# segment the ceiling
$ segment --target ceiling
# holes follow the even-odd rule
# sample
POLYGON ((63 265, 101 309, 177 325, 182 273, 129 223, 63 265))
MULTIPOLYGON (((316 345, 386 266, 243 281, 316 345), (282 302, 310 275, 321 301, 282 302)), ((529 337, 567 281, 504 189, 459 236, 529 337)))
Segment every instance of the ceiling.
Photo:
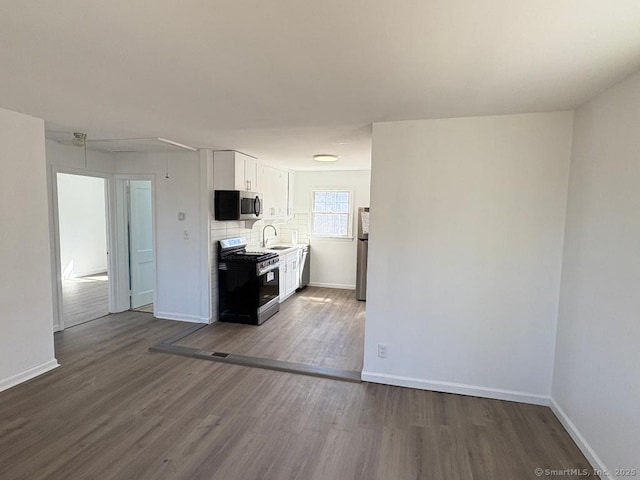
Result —
POLYGON ((84 131, 92 138, 164 137, 194 146, 237 150, 283 166, 298 169, 366 168, 370 165, 371 122, 571 109, 640 68, 640 3, 636 0, 483 0, 272 0, 181 0, 88 2, 84 0, 11 2, 0 3, 0 106, 44 118, 50 131, 84 131), (315 153, 336 153, 342 158, 336 165, 315 165, 311 158, 315 153))

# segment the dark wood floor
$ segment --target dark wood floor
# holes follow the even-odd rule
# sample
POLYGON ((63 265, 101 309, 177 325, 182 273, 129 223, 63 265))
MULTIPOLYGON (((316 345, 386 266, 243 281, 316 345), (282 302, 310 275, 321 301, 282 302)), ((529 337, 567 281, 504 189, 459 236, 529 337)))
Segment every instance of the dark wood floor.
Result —
POLYGON ((61 367, 34 380, 0 393, 0 479, 97 479, 308 480, 499 479, 535 479, 534 468, 588 468, 585 459, 548 408, 515 403, 363 383, 358 384, 236 366, 148 352, 147 347, 185 328, 184 323, 153 319, 149 313, 125 312, 56 333, 55 344, 61 367))
POLYGON ((259 326, 220 322, 210 325, 181 340, 176 344, 190 347, 284 361, 293 362, 360 372, 362 368, 364 340, 365 302, 357 301, 353 290, 308 287, 300 291, 280 305, 280 312, 259 326))

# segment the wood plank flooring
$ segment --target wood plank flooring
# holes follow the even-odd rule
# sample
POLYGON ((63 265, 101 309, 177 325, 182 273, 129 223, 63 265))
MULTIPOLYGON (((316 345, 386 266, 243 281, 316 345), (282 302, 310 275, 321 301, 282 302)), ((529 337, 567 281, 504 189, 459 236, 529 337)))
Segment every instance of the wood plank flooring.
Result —
POLYGON ((534 468, 589 468, 585 459, 548 408, 522 404, 364 383, 356 384, 223 364, 147 352, 147 347, 186 328, 184 323, 153 319, 150 314, 125 311, 55 334, 57 357, 63 366, 34 380, 0 393, 0 478, 9 480, 78 479, 326 480, 483 479, 536 479, 534 468))
POLYGON ((109 314, 108 301, 108 280, 107 273, 103 273, 84 277, 65 279, 62 282, 63 312, 63 319, 65 328, 80 324, 109 314))
POLYGON ((151 303, 138 307, 133 308, 130 310, 141 312, 152 313, 153 315, 154 309, 154 305, 155 304, 151 303))
POLYGON ((362 371, 364 340, 365 302, 356 301, 353 290, 306 287, 280 305, 280 312, 259 326, 220 322, 214 323, 177 342, 178 345, 263 358, 347 370, 362 371))

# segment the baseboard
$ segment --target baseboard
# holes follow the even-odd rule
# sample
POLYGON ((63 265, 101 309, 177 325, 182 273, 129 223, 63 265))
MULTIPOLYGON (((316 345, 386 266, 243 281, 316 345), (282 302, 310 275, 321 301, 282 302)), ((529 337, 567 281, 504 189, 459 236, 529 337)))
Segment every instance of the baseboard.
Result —
POLYGON ((52 359, 52 360, 27 370, 21 373, 0 381, 0 392, 25 382, 45 373, 58 367, 59 365, 56 359, 52 359))
POLYGON ((194 323, 209 323, 209 319, 204 319, 197 315, 188 315, 176 313, 166 312, 157 312, 154 314, 155 318, 171 320, 187 322, 194 323))
POLYGON ((279 299, 279 303, 282 303, 291 297, 296 293, 297 293, 297 290, 296 290, 285 296, 280 296, 279 299))
POLYGON ((465 395, 492 399, 503 400, 546 406, 550 405, 550 397, 532 393, 490 388, 479 386, 449 382, 433 381, 411 377, 406 377, 380 373, 363 371, 362 376, 363 381, 432 391, 465 395))
POLYGON ((81 278, 83 277, 97 275, 103 273, 107 273, 107 266, 103 266, 105 267, 100 267, 86 270, 82 271, 73 271, 73 276, 70 278, 81 278))
MULTIPOLYGON (((610 472, 599 457, 564 411, 552 397, 549 406, 562 425, 569 434, 591 465, 594 470, 605 472, 610 472)), ((610 479, 612 476, 600 475, 600 479, 610 479)))
POLYGON ((307 285, 312 287, 333 288, 340 289, 355 290, 355 285, 347 284, 326 283, 316 282, 311 282, 307 285))

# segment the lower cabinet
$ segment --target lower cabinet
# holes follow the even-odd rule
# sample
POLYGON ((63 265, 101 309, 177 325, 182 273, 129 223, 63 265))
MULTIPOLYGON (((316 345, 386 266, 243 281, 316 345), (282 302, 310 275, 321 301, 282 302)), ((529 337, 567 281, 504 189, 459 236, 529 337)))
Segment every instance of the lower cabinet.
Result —
POLYGON ((298 250, 280 255, 280 274, 279 278, 280 300, 281 303, 294 293, 299 286, 299 269, 298 250))

